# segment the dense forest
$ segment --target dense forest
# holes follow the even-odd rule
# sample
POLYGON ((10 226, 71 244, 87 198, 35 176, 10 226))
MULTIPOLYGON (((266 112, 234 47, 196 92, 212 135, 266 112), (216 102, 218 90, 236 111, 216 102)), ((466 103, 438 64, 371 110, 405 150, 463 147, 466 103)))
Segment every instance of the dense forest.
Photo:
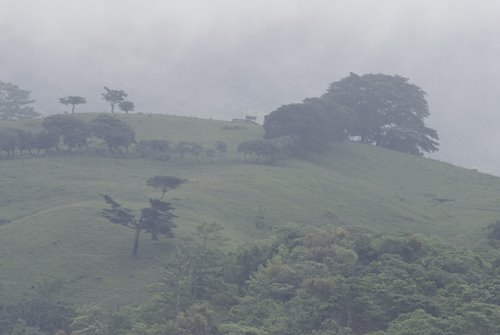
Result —
POLYGON ((223 228, 215 223, 197 226, 189 239, 178 242, 153 290, 154 295, 148 303, 136 306, 123 306, 113 310, 105 310, 97 303, 93 305, 73 306, 64 303, 57 291, 58 283, 50 283, 40 287, 26 299, 15 304, 3 304, 0 310, 0 332, 6 334, 124 334, 130 335, 155 334, 233 334, 249 335, 276 334, 378 334, 498 334, 500 330, 500 300, 499 261, 489 262, 476 253, 449 245, 418 234, 380 234, 348 227, 307 229, 291 226, 283 226, 270 238, 244 244, 230 252, 223 252, 224 239, 223 228))

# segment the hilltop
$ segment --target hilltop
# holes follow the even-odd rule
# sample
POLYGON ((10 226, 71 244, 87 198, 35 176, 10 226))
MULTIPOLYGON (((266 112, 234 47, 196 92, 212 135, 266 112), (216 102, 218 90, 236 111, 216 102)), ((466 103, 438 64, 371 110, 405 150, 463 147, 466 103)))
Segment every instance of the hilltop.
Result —
MULTIPOLYGON (((133 128, 138 139, 166 139, 170 141, 196 141, 208 147, 220 139, 228 143, 229 153, 224 157, 167 161, 97 157, 72 154, 37 158, 23 158, 0 161, 2 176, 0 180, 0 219, 10 223, 0 226, 0 298, 9 299, 19 296, 41 281, 65 281, 68 295, 80 303, 92 301, 139 302, 149 295, 148 287, 155 282, 171 247, 171 240, 150 241, 144 235, 138 259, 133 259, 130 254, 132 236, 129 231, 105 221, 98 213, 105 205, 98 193, 108 193, 121 202, 136 209, 142 208, 149 197, 157 197, 158 193, 146 186, 146 178, 161 174, 178 176, 190 182, 166 196, 174 204, 178 236, 187 236, 197 224, 215 222, 224 226, 224 234, 229 240, 226 248, 232 248, 243 242, 265 237, 270 232, 257 229, 253 221, 259 212, 270 227, 292 224, 304 226, 352 225, 383 232, 416 232, 437 237, 449 242, 476 248, 486 241, 484 227, 499 218, 500 178, 457 167, 441 162, 357 143, 335 143, 325 153, 311 155, 306 159, 293 159, 271 165, 245 163, 235 149, 244 140, 261 137, 263 133, 261 126, 173 116, 133 114, 116 116, 133 128)), ((36 131, 41 127, 41 120, 1 121, 0 126, 36 131)), ((95 114, 77 114, 85 121, 95 118, 95 114)))

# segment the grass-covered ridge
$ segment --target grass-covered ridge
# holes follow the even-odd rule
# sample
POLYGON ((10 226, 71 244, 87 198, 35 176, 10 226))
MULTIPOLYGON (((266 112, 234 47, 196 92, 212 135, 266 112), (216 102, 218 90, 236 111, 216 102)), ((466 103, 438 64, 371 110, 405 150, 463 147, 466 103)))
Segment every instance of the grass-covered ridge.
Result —
MULTIPOLYGON (((435 161, 361 144, 343 143, 332 146, 327 152, 310 156, 308 160, 292 160, 274 165, 246 164, 235 150, 240 142, 263 135, 260 126, 181 117, 136 115, 118 115, 134 129, 137 139, 167 139, 171 141, 197 141, 208 147, 220 140, 228 142, 228 156, 214 159, 160 161, 139 159, 121 159, 79 155, 13 159, 0 161, 0 219, 11 222, 0 226, 0 297, 8 299, 18 296, 43 280, 64 280, 69 295, 79 302, 121 300, 130 302, 139 301, 149 295, 148 286, 155 282, 171 246, 167 239, 154 242, 143 238, 137 259, 130 256, 132 236, 128 230, 109 223, 97 214, 105 205, 98 193, 107 193, 127 206, 139 209, 145 207, 148 197, 158 197, 158 192, 146 187, 146 180, 153 175, 171 175, 188 179, 189 183, 166 195, 174 203, 178 236, 188 235, 197 224, 215 222, 224 226, 224 233, 229 239, 228 248, 249 240, 264 237, 267 233, 256 229, 253 220, 260 205, 267 224, 276 226, 292 222, 301 225, 357 225, 380 231, 408 231, 436 235, 449 242, 475 246, 485 242, 485 227, 499 217, 500 179, 435 161)), ((1 122, 0 126, 21 128, 36 131, 41 128, 39 120, 1 122)), ((95 114, 78 115, 86 121, 92 120, 95 114)))

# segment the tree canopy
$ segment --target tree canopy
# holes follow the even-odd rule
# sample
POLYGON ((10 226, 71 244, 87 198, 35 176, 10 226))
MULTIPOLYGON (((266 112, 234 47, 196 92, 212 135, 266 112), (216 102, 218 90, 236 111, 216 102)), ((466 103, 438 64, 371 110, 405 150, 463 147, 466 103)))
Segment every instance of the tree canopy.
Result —
POLYGON ((350 136, 359 138, 362 143, 368 143, 412 154, 421 154, 425 152, 432 152, 438 150, 438 133, 425 125, 425 120, 429 115, 429 108, 425 97, 426 93, 416 85, 409 83, 409 79, 397 75, 373 74, 368 74, 361 76, 351 73, 349 76, 331 84, 321 99, 333 101, 338 104, 348 107, 356 117, 356 124, 349 132, 350 136))
POLYGON ((178 187, 187 182, 187 180, 185 179, 180 178, 172 176, 167 176, 160 175, 149 178, 147 181, 147 186, 157 189, 161 190, 162 194, 161 198, 163 198, 166 192, 170 190, 178 188, 178 187))
POLYGON ((131 144, 135 143, 135 134, 131 127, 115 117, 108 115, 100 115, 90 122, 89 126, 93 135, 105 141, 108 146, 108 148, 111 153, 119 151, 121 147, 128 148, 131 144))
POLYGON ((109 103, 110 103, 111 109, 111 113, 114 113, 114 109, 116 104, 120 104, 119 103, 124 101, 124 100, 127 96, 126 92, 122 90, 117 90, 109 89, 108 87, 104 87, 105 93, 102 94, 102 98, 109 103))
POLYGON ((314 98, 309 98, 300 103, 285 105, 280 107, 265 117, 264 126, 265 133, 264 138, 277 138, 283 136, 292 136, 299 139, 295 148, 296 153, 300 154, 311 151, 319 151, 325 148, 329 142, 343 140, 347 138, 347 130, 350 126, 351 121, 349 113, 345 109, 331 101, 314 98))
POLYGON ((135 107, 134 103, 130 101, 120 101, 118 105, 120 109, 121 110, 128 114, 128 112, 133 111, 135 107))
POLYGON ((289 104, 280 107, 266 116, 264 124, 265 138, 274 138, 282 136, 296 136, 299 140, 295 148, 295 153, 305 153, 311 151, 319 151, 327 147, 329 143, 348 139, 376 145, 407 153, 420 155, 426 152, 432 152, 438 150, 438 134, 435 130, 426 126, 425 120, 429 115, 429 108, 425 97, 426 93, 419 87, 410 83, 406 77, 378 74, 368 74, 361 76, 351 73, 349 76, 331 84, 325 94, 318 98, 307 98, 301 103, 289 104))
POLYGON ((72 107, 71 113, 74 113, 75 109, 75 106, 79 104, 84 104, 86 103, 86 99, 84 97, 78 96, 66 96, 68 97, 60 98, 59 101, 60 103, 66 105, 71 105, 72 107))
POLYGON ((153 240, 157 240, 160 234, 168 238, 173 238, 174 234, 172 229, 176 227, 172 220, 177 216, 170 212, 174 209, 170 203, 155 199, 149 199, 150 207, 141 209, 141 214, 138 219, 131 209, 124 207, 110 196, 102 193, 103 200, 112 208, 106 208, 101 210, 101 215, 113 223, 135 230, 135 235, 132 255, 136 255, 139 247, 139 238, 142 231, 150 234, 153 240))
POLYGON ((53 134, 59 139, 62 137, 63 143, 71 150, 75 147, 81 148, 87 145, 87 140, 90 134, 90 132, 85 122, 70 115, 64 114, 59 114, 57 115, 52 115, 44 119, 42 126, 49 132, 53 134))
POLYGON ((34 118, 40 115, 40 113, 36 112, 32 106, 29 106, 36 100, 31 100, 30 97, 31 92, 26 90, 21 89, 17 86, 11 83, 0 81, 0 119, 5 120, 25 119, 34 118))

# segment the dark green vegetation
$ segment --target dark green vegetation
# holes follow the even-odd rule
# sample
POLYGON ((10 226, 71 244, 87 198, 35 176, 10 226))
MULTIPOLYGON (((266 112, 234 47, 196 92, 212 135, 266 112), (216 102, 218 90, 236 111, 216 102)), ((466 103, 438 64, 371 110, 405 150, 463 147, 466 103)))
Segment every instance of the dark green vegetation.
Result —
POLYGON ((497 262, 492 264, 476 253, 447 245, 419 234, 378 234, 361 229, 302 227, 291 226, 278 229, 270 238, 244 244, 229 253, 223 251, 224 239, 222 225, 204 223, 196 227, 190 238, 176 243, 170 253, 152 291, 154 295, 145 303, 106 310, 98 303, 84 305, 74 310, 56 300, 57 295, 44 287, 16 304, 6 304, 0 310, 0 332, 7 334, 19 334, 15 331, 41 331, 28 334, 53 334, 59 328, 61 334, 92 334, 166 334, 170 335, 201 334, 253 335, 276 334, 303 335, 359 334, 386 335, 418 334, 439 335, 466 334, 494 335, 500 333, 500 269, 497 262))
POLYGON ((429 115, 429 109, 425 96, 425 92, 419 87, 408 82, 406 78, 381 74, 369 74, 361 76, 351 73, 349 76, 331 84, 326 93, 318 98, 308 98, 301 103, 282 106, 270 114, 266 116, 264 126, 266 138, 274 138, 282 136, 296 136, 299 140, 296 146, 296 153, 301 154, 312 151, 320 151, 325 149, 329 143, 349 139, 371 144, 407 153, 420 155, 426 152, 432 152, 438 149, 438 135, 436 131, 426 126, 424 121, 429 115))
POLYGON ((105 208, 101 210, 101 215, 113 223, 118 224, 131 229, 135 231, 134 241, 132 255, 136 256, 139 248, 139 239, 142 231, 151 235, 152 240, 157 241, 160 234, 168 238, 174 238, 173 230, 176 226, 173 222, 175 215, 170 212, 174 209, 169 203, 156 199, 149 199, 150 207, 144 208, 140 210, 140 217, 138 218, 134 215, 132 210, 123 206, 108 195, 102 195, 105 201, 112 209, 105 208))

